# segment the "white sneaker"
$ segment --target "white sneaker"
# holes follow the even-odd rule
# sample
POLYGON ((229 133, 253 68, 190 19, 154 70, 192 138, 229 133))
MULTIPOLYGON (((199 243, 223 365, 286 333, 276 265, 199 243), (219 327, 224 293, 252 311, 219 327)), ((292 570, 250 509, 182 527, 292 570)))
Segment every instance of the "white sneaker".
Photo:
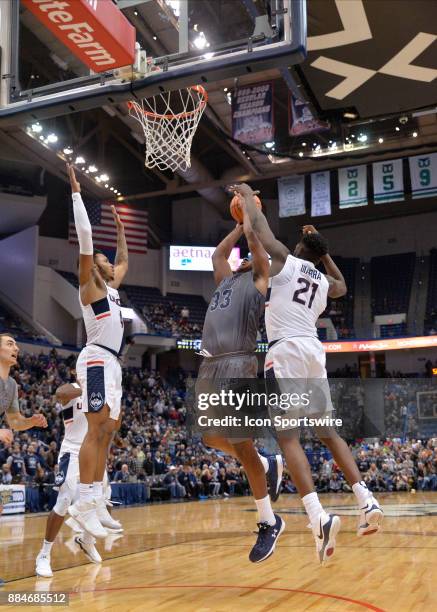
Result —
POLYGON ((370 496, 367 501, 365 506, 360 509, 360 513, 357 534, 359 536, 371 535, 379 531, 383 518, 383 512, 377 500, 372 496, 370 496))
POLYGON ((72 517, 70 517, 65 520, 65 524, 76 533, 83 533, 83 529, 79 523, 72 517))
POLYGON ((84 530, 88 532, 96 538, 105 538, 108 534, 107 530, 103 527, 98 518, 97 513, 97 508, 95 502, 85 502, 79 501, 69 507, 68 510, 69 514, 82 526, 84 530))
POLYGON ((36 559, 36 572, 37 576, 48 578, 52 578, 53 574, 51 567, 50 558, 49 554, 40 552, 36 559))
POLYGON ((101 563, 102 559, 95 546, 96 541, 93 537, 91 541, 87 538, 86 540, 83 536, 75 536, 74 540, 80 547, 87 557, 94 563, 101 563))
POLYGON ((95 500, 96 504, 97 512, 97 516, 101 524, 106 528, 119 531, 122 527, 121 523, 113 518, 108 511, 106 503, 104 499, 100 498, 95 500))
POLYGON ((320 564, 323 564, 328 558, 332 557, 335 551, 336 543, 336 537, 340 529, 341 525, 340 517, 336 515, 328 514, 324 512, 319 515, 317 523, 312 528, 313 533, 316 544, 316 550, 320 564))

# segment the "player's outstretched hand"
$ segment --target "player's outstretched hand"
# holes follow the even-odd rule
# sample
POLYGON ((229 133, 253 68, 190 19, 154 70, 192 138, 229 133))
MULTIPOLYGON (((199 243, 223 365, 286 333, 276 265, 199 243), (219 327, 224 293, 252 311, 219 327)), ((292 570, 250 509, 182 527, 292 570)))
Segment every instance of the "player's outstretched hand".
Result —
POLYGON ((37 413, 31 417, 32 425, 34 427, 36 427, 47 428, 48 424, 46 419, 43 414, 37 413))
POLYGON ((72 165, 68 163, 66 165, 69 176, 72 193, 80 193, 81 191, 80 183, 78 182, 76 178, 74 169, 72 165))
POLYGON ((249 195, 256 195, 260 193, 259 191, 254 191, 248 184, 242 183, 240 184, 233 184, 228 187, 228 190, 234 193, 234 195, 240 195, 244 197, 244 196, 249 195))
POLYGON ((117 228, 123 228, 124 226, 116 209, 114 205, 111 206, 111 211, 113 215, 117 228))
POLYGON ((12 444, 13 440, 13 434, 11 430, 7 429, 0 429, 0 440, 3 444, 8 445, 12 444))
POLYGON ((302 229, 303 234, 306 234, 317 233, 317 232, 316 228, 312 225, 304 225, 302 229))

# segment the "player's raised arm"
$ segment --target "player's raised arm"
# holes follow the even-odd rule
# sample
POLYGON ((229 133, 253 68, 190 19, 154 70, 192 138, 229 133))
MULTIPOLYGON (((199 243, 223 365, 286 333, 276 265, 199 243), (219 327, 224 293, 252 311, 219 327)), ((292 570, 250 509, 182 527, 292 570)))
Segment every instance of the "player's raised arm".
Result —
POLYGON ((124 226, 114 205, 111 208, 117 228, 117 248, 114 266, 114 280, 110 282, 110 286, 116 289, 118 289, 122 282, 128 270, 128 249, 125 234, 124 226))
POLYGON ((232 275, 232 271, 228 262, 228 260, 235 245, 243 234, 243 226, 239 223, 219 244, 216 248, 212 256, 212 260, 214 273, 214 278, 216 285, 220 284, 224 278, 232 275))
MULTIPOLYGON (((347 287, 343 275, 329 254, 328 253, 320 257, 320 260, 324 266, 329 284, 328 296, 332 298, 338 298, 344 296, 347 292, 347 287)), ((306 234, 317 233, 317 231, 313 225, 305 225, 303 228, 303 233, 306 234)))
POLYGON ((243 227, 244 231, 252 257, 252 267, 254 283, 257 288, 264 296, 267 294, 268 282, 270 271, 270 266, 268 256, 258 237, 254 231, 247 210, 246 202, 243 198, 241 205, 243 212, 243 227))
POLYGON ((256 205, 254 198, 254 192, 247 184, 233 185, 231 189, 238 195, 242 196, 245 200, 247 212, 253 229, 256 233, 265 249, 272 259, 272 265, 270 271, 271 276, 278 274, 282 268, 290 252, 285 245, 276 239, 268 224, 267 220, 262 212, 256 205))
POLYGON ((92 273, 94 264, 93 255, 93 251, 92 230, 86 209, 81 196, 81 190, 80 185, 76 178, 73 166, 67 163, 67 170, 69 175, 72 192, 73 208, 75 226, 79 244, 80 251, 79 264, 79 283, 81 287, 87 284, 92 278, 92 273))
POLYGON ((66 383, 57 388, 55 394, 56 399, 64 406, 74 399, 81 396, 82 392, 80 385, 76 383, 66 383))

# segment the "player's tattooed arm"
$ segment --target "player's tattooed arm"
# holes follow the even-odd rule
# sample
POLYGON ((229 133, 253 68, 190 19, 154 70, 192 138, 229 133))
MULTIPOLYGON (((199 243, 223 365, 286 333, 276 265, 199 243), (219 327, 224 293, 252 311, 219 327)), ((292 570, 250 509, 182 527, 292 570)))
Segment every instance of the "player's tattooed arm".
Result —
POLYGON ((235 245, 243 234, 243 226, 239 223, 219 244, 216 248, 212 256, 213 269, 214 273, 214 278, 216 285, 220 284, 224 278, 232 275, 232 271, 230 266, 228 260, 235 245))
POLYGON ((273 276, 280 272, 290 252, 288 248, 282 243, 276 239, 262 211, 257 208, 254 198, 254 193, 250 187, 246 184, 232 186, 231 188, 237 195, 241 195, 245 200, 247 212, 254 231, 255 231, 263 246, 272 259, 272 265, 270 269, 270 275, 273 276))
MULTIPOLYGON (((347 292, 347 288, 344 277, 339 269, 329 254, 329 253, 321 257, 321 262, 324 266, 329 284, 328 296, 332 298, 338 298, 344 296, 347 292)), ((316 229, 313 225, 305 225, 302 230, 304 234, 318 233, 316 229)))
POLYGON ((81 387, 77 384, 72 384, 68 383, 62 385, 56 389, 55 396, 57 400, 64 406, 74 399, 80 397, 82 393, 81 387))
POLYGON ((257 235, 253 229, 247 210, 245 199, 243 197, 241 204, 243 212, 243 228, 248 244, 249 249, 252 255, 252 267, 254 283, 256 287, 264 296, 267 294, 268 282, 270 271, 270 267, 268 255, 261 243, 257 235))
POLYGON ((111 287, 118 289, 122 282, 128 270, 128 249, 125 234, 124 226, 116 210, 115 206, 111 206, 111 208, 117 228, 117 248, 114 266, 114 272, 115 276, 113 281, 110 283, 111 287))

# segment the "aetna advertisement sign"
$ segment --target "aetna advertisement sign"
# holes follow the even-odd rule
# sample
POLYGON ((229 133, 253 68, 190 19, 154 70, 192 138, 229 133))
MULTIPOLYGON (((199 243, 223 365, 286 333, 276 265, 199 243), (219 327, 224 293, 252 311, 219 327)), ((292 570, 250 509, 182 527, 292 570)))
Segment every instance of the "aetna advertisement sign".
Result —
POLYGON ((22 0, 27 9, 57 37, 77 57, 93 71, 100 72, 132 64, 134 60, 135 46, 135 29, 112 0, 22 0))
MULTIPOLYGON (((183 246, 171 245, 169 251, 169 270, 176 270, 201 271, 213 271, 212 259, 212 255, 215 251, 215 247, 201 246, 183 246)), ((240 248, 234 247, 228 260, 232 270, 236 270, 240 263, 240 248)))

